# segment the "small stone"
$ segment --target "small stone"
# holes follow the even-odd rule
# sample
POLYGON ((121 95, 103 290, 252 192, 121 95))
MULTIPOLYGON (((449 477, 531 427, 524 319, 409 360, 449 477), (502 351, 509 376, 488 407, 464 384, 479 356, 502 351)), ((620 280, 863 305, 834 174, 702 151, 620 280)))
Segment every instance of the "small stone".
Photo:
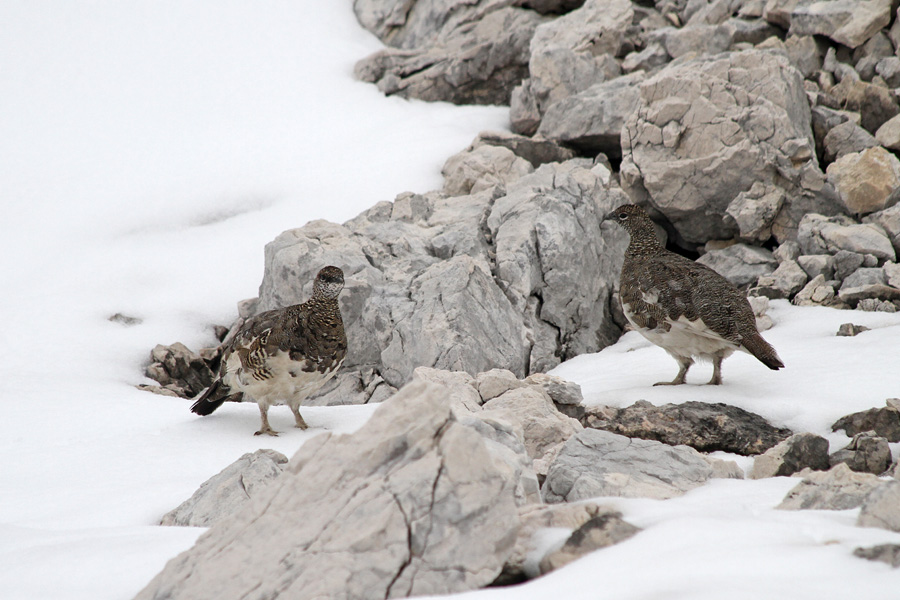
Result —
POLYGON ((829 458, 832 465, 843 463, 847 464, 853 471, 871 473, 880 475, 888 470, 892 462, 891 450, 887 439, 877 436, 872 432, 865 432, 855 435, 848 446, 832 454, 829 458))
POLYGON ((493 369, 490 371, 479 373, 475 378, 474 384, 480 394, 483 401, 486 402, 501 395, 510 390, 522 387, 526 387, 526 383, 517 379, 515 375, 511 371, 504 369, 493 369))
POLYGON ((802 481, 791 490, 777 508, 784 510, 846 510, 860 507, 868 494, 882 483, 877 476, 867 473, 855 473, 845 464, 839 463, 827 471, 810 471, 804 473, 802 481))
POLYGON ((541 575, 562 567, 587 554, 613 545, 630 538, 642 530, 622 520, 621 514, 608 513, 593 518, 576 529, 561 548, 545 556, 540 563, 541 575))
POLYGON ((797 262, 806 273, 811 280, 819 275, 823 275, 825 280, 830 279, 834 276, 834 260, 832 256, 825 254, 820 254, 816 255, 811 255, 801 256, 797 258, 797 262))
POLYGON ((799 258, 801 253, 799 245, 794 241, 786 241, 779 245, 773 252, 774 258, 780 263, 787 261, 795 261, 799 258))
POLYGON ((140 324, 144 321, 140 318, 125 315, 121 313, 116 313, 111 316, 107 319, 111 322, 115 322, 125 326, 132 326, 140 324))
POLYGON ((861 325, 857 325, 850 323, 843 323, 839 328, 836 334, 837 336, 848 337, 855 336, 865 331, 869 331, 870 328, 861 325))
POLYGON ((874 146, 858 152, 848 152, 827 167, 827 178, 839 192, 841 200, 849 213, 857 215, 863 215, 889 208, 888 202, 892 193, 900 184, 900 161, 892 154, 880 146, 874 146))
POLYGON ((555 404, 560 405, 582 405, 584 400, 581 388, 578 384, 564 379, 560 377, 543 373, 535 373, 526 377, 525 382, 532 385, 538 385, 548 394, 555 404))
POLYGON ((874 408, 844 416, 832 425, 832 431, 844 430, 847 436, 854 436, 860 433, 872 431, 878 436, 886 438, 891 443, 900 441, 900 411, 890 406, 882 408, 874 408))
POLYGON ((884 562, 895 568, 900 567, 900 545, 896 544, 884 544, 866 548, 857 548, 853 551, 854 556, 872 561, 884 562))
POLYGON ((834 255, 834 272, 835 278, 841 281, 863 266, 864 260, 864 256, 858 253, 841 250, 834 255))
POLYGON ((806 468, 810 468, 814 470, 827 470, 830 466, 828 459, 828 441, 823 437, 810 433, 800 433, 792 436, 769 450, 765 453, 755 458, 750 475, 751 480, 779 476, 787 476, 806 468))
POLYGON ((892 150, 896 150, 900 149, 900 114, 887 121, 879 127, 875 134, 875 139, 884 147, 892 150))
POLYGON ((859 287, 871 285, 883 285, 887 283, 886 276, 884 270, 880 268, 868 267, 861 267, 852 273, 844 279, 842 284, 841 289, 859 287))

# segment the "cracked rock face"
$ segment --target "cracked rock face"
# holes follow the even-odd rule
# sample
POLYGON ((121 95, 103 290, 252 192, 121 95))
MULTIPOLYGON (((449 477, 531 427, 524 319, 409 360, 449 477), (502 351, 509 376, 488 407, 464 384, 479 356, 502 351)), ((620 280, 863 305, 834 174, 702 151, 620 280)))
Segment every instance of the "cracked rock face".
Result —
POLYGON ((345 374, 368 369, 394 388, 405 384, 419 365, 476 374, 495 368, 507 369, 519 377, 553 368, 563 360, 587 352, 595 352, 616 341, 620 332, 611 315, 610 302, 628 237, 618 229, 600 230, 601 216, 622 202, 622 192, 607 187, 589 161, 574 160, 543 165, 514 181, 469 195, 450 197, 436 191, 425 195, 403 194, 393 204, 382 202, 342 226, 319 220, 283 233, 266 247, 266 265, 257 308, 258 312, 302 301, 309 296, 314 275, 323 264, 337 264, 344 270, 346 283, 340 301, 349 344, 345 374))
POLYGON ((214 525, 191 549, 172 559, 136 599, 240 599, 384 598, 459 592, 482 587, 495 579, 514 549, 519 523, 513 483, 495 463, 480 434, 457 421, 443 401, 444 387, 417 381, 384 403, 363 428, 351 435, 321 435, 307 442, 294 457, 285 473, 234 516, 214 525))
POLYGON ((549 503, 572 502, 600 496, 641 497, 665 499, 679 496, 715 477, 742 478, 743 474, 735 463, 708 458, 688 446, 671 446, 655 441, 629 438, 601 430, 585 429, 568 440, 550 467, 542 489, 544 500, 549 503))
POLYGON ((786 201, 770 223, 757 224, 757 228, 771 227, 778 240, 793 238, 801 216, 813 201, 811 190, 821 190, 825 179, 817 163, 808 101, 803 90, 802 76, 783 55, 767 51, 749 50, 693 60, 668 66, 641 85, 639 105, 622 130, 623 161, 621 168, 623 187, 637 203, 649 203, 668 218, 685 242, 694 245, 712 239, 726 239, 741 233, 733 218, 722 222, 732 201, 751 189, 755 182, 784 191, 786 201))

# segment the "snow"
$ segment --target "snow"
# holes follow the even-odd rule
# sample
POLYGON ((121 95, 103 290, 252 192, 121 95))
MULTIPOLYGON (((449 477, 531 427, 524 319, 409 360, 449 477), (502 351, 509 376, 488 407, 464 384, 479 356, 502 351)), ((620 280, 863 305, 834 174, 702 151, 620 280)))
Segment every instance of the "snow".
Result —
MULTIPOLYGON (((202 529, 156 527, 159 517, 191 495, 198 485, 243 454, 267 446, 291 456, 303 442, 325 430, 346 434, 360 427, 376 407, 305 408, 310 431, 295 431, 289 410, 269 412, 280 438, 254 438, 259 413, 250 405, 229 406, 204 419, 188 413, 188 401, 137 391, 150 347, 181 340, 194 349, 214 344, 211 324, 232 322, 238 300, 255 296, 262 274, 263 246, 284 230, 321 217, 338 223, 405 190, 421 192, 440 187, 442 162, 468 144, 479 130, 505 128, 507 109, 429 104, 386 97, 352 77, 353 63, 381 46, 357 25, 348 2, 272 1, 263 8, 235 1, 50 3, 38 1, 0 3, 4 34, 0 39, 0 195, 4 209, 0 264, 3 275, 0 381, 0 483, 0 596, 5 599, 113 600, 133 597, 174 555, 190 547, 202 529), (133 327, 107 321, 116 312, 143 319, 133 327)), ((773 510, 795 481, 780 478, 760 481, 719 481, 669 501, 607 499, 645 532, 523 586, 460 595, 497 598, 760 598, 895 597, 900 571, 850 556, 855 546, 900 541, 900 533, 854 527, 855 512, 788 512, 773 510)), ((900 395, 900 316, 797 308, 776 301, 770 310, 776 326, 766 334, 788 366, 776 374, 743 354, 725 361, 723 387, 703 387, 711 368, 696 365, 681 388, 652 388, 651 383, 673 377, 677 365, 664 353, 632 333, 597 355, 577 357, 555 371, 582 384, 587 400, 622 406, 642 398, 657 404, 693 400, 728 402, 764 415, 776 424, 827 435, 836 449, 848 440, 828 427, 835 418, 900 395), (834 338, 838 324, 849 321, 873 328, 854 338, 834 338)))

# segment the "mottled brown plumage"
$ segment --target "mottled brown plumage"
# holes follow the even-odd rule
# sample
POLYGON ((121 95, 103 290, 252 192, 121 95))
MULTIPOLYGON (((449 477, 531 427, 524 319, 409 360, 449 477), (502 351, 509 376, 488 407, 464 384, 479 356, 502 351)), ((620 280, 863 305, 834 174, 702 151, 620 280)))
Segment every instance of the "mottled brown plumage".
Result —
POLYGON ((307 425, 299 413, 299 404, 336 374, 346 355, 347 343, 337 297, 344 285, 343 273, 338 267, 329 266, 320 270, 316 278, 312 297, 304 303, 262 313, 247 321, 223 350, 218 377, 190 408, 198 415, 209 415, 225 401, 241 401, 244 395, 259 404, 262 426, 256 434, 278 435, 268 424, 267 411, 271 405, 288 403, 295 417, 296 426, 305 429, 307 425))
POLYGON ((721 384, 721 363, 737 349, 747 351, 774 371, 784 366, 774 349, 758 333, 755 317, 745 294, 723 277, 708 267, 666 250, 659 241, 650 218, 643 209, 635 205, 622 205, 604 218, 616 222, 628 231, 630 238, 621 274, 620 295, 625 315, 634 328, 651 341, 666 350, 680 365, 679 373, 672 382, 661 382, 655 385, 676 385, 685 383, 685 375, 696 358, 711 360, 715 370, 709 384, 721 384))

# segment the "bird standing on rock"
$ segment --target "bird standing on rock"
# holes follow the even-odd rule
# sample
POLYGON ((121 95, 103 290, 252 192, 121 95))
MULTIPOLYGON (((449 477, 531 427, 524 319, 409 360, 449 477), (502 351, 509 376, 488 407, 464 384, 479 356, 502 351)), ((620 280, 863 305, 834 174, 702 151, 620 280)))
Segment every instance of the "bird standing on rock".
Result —
POLYGON ((209 415, 225 401, 240 401, 243 394, 258 404, 261 415, 261 429, 254 434, 278 435, 270 426, 267 417, 268 407, 288 403, 295 417, 297 427, 305 430, 308 426, 298 411, 301 402, 319 389, 336 374, 346 356, 347 342, 337 297, 344 286, 343 271, 336 266, 327 266, 320 270, 315 279, 312 297, 304 303, 262 313, 246 321, 223 352, 217 378, 192 406, 191 411, 199 415, 209 415))
POLYGON ((686 373, 696 358, 713 361, 714 371, 709 384, 718 385, 722 383, 721 362, 736 350, 743 350, 751 354, 771 369, 776 370, 784 366, 773 347, 762 338, 757 330, 755 317, 745 294, 714 270, 665 249, 659 240, 650 217, 640 206, 622 205, 603 218, 621 225, 631 235, 620 278, 620 295, 624 313, 631 325, 646 338, 669 353, 678 362, 680 369, 674 380, 654 385, 684 385, 686 373))

